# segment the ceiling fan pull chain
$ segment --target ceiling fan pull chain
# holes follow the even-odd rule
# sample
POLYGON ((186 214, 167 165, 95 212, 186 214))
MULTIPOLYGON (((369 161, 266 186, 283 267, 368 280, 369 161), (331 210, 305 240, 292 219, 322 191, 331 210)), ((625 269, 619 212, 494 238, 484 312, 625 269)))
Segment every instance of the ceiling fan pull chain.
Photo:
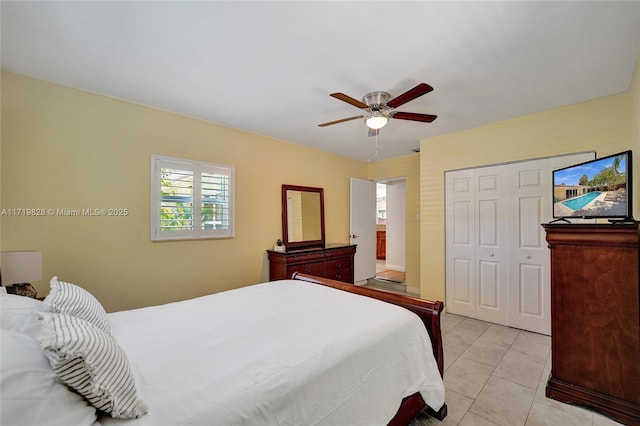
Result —
POLYGON ((378 154, 378 136, 379 132, 376 132, 375 139, 375 153, 374 158, 377 158, 378 154))

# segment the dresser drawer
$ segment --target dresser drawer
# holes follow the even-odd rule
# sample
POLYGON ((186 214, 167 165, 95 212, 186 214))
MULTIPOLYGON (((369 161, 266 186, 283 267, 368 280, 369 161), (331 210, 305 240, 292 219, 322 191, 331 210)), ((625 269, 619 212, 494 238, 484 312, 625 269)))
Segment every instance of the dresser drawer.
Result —
POLYGON ((295 272, 319 276, 325 276, 325 264, 322 262, 310 262, 308 263, 302 263, 287 265, 287 272, 286 274, 287 278, 291 278, 292 274, 295 272))
POLYGON ((355 246, 351 247, 347 247, 338 249, 328 250, 326 252, 326 256, 327 260, 340 257, 352 257, 355 253, 355 246))
POLYGON ((356 245, 333 245, 330 247, 326 247, 314 249, 308 249, 291 252, 279 252, 272 250, 267 250, 270 267, 269 275, 270 280, 290 279, 295 272, 333 279, 350 283, 354 283, 354 257, 356 250, 356 245))
POLYGON ((343 271, 330 274, 326 274, 325 277, 333 280, 340 281, 353 284, 354 282, 354 278, 353 271, 343 271))
POLYGON ((348 282, 353 282, 353 257, 342 257, 327 260, 325 264, 325 276, 328 278, 348 282))
POLYGON ((344 257, 342 258, 330 259, 326 261, 326 272, 329 273, 338 272, 346 270, 353 270, 353 262, 352 258, 348 257, 344 257))
POLYGON ((287 254, 286 259, 287 264, 291 264, 306 263, 310 262, 319 261, 319 262, 323 261, 325 256, 323 252, 308 252, 310 253, 305 253, 287 254))

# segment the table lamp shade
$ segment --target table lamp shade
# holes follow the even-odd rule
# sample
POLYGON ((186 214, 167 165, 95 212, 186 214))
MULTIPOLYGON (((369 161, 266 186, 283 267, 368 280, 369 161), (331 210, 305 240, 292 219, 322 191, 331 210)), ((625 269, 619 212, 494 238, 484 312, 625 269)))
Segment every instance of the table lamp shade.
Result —
POLYGON ((14 284, 31 283, 42 279, 42 255, 41 251, 4 251, 0 253, 0 268, 2 283, 5 286, 10 286, 14 284))

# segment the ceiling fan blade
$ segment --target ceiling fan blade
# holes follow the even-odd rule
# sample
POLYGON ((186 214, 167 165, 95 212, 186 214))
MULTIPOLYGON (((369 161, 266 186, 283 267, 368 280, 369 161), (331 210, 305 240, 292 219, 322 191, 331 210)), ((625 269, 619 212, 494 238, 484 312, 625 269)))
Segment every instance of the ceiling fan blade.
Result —
POLYGON ((343 101, 357 107, 357 108, 366 109, 368 108, 368 105, 349 96, 343 93, 337 92, 338 93, 334 93, 330 94, 330 96, 343 101))
POLYGON ((424 114, 404 112, 394 112, 391 116, 392 118, 397 119, 415 121, 431 123, 437 118, 437 115, 424 114))
POLYGON ((391 108, 396 108, 433 90, 431 86, 425 83, 421 83, 402 94, 387 102, 387 106, 391 108))
POLYGON ((359 116, 355 116, 347 118, 345 118, 329 122, 318 124, 318 127, 324 127, 340 123, 357 119, 364 118, 363 114, 359 116))
POLYGON ((379 129, 374 129, 368 128, 368 137, 373 137, 378 135, 379 133, 379 129))

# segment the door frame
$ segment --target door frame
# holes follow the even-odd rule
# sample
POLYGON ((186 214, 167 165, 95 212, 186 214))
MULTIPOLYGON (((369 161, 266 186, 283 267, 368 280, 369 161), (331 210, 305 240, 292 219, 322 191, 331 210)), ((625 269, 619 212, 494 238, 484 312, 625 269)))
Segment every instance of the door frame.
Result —
MULTIPOLYGON (((401 181, 405 183, 404 188, 404 204, 401 210, 402 231, 400 231, 405 233, 401 236, 403 246, 400 254, 403 264, 400 269, 406 273, 406 224, 406 176, 394 177, 375 180, 368 180, 352 177, 350 181, 350 244, 357 244, 358 246, 354 260, 354 275, 356 284, 366 284, 366 279, 375 277, 376 273, 376 248, 377 198, 376 187, 378 183, 386 184, 401 181), (373 218, 372 226, 366 236, 364 229, 359 227, 360 225, 354 222, 355 218, 353 212, 354 205, 360 207, 367 204, 370 206, 370 211, 373 218), (364 194, 356 194, 357 188, 354 188, 354 178, 357 185, 361 185, 366 188, 367 196, 364 194), (367 247, 366 241, 373 241, 371 247, 367 247)), ((370 220, 371 216, 367 213, 366 215, 370 220)))

